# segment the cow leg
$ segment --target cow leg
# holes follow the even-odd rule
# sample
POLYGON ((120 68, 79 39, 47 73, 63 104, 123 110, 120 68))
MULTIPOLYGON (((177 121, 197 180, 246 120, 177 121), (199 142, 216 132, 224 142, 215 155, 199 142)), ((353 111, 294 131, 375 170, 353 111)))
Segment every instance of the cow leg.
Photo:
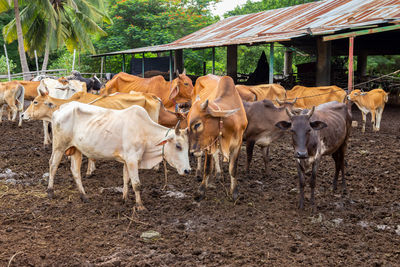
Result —
POLYGON ((319 165, 319 159, 315 160, 312 166, 312 172, 310 182, 311 193, 311 197, 310 200, 313 212, 314 212, 316 208, 315 205, 315 193, 316 177, 319 165))
POLYGON ((10 112, 12 112, 12 116, 11 120, 14 121, 15 121, 17 116, 18 110, 18 109, 15 104, 15 99, 9 100, 10 99, 6 99, 6 104, 7 102, 9 108, 8 117, 9 121, 10 119, 10 112))
POLYGON ((375 132, 377 131, 376 128, 376 110, 371 110, 371 122, 373 127, 373 131, 375 132))
POLYGON ((128 193, 129 177, 128 168, 126 164, 127 163, 124 163, 123 170, 123 199, 126 203, 128 197, 128 193))
POLYGON ((246 152, 247 156, 246 169, 247 174, 249 175, 250 171, 250 166, 252 159, 253 153, 255 142, 256 141, 251 140, 247 140, 246 143, 246 152))
POLYGON ((333 191, 336 191, 337 189, 337 183, 338 177, 340 170, 339 154, 338 151, 334 153, 333 152, 332 156, 335 162, 335 173, 334 178, 332 183, 333 189, 333 191))
POLYGON ((268 175, 268 171, 269 155, 269 146, 266 146, 262 147, 263 156, 265 168, 265 172, 267 176, 268 175))
POLYGON ((139 211, 146 210, 146 209, 143 205, 141 198, 140 191, 140 183, 138 171, 138 162, 136 161, 131 161, 126 163, 128 174, 132 184, 133 191, 135 192, 136 206, 139 211))
POLYGON ((210 173, 211 157, 207 152, 205 152, 204 167, 203 175, 203 179, 199 188, 195 196, 195 200, 197 201, 201 201, 205 196, 205 192, 208 185, 208 181, 210 173))
POLYGON ((378 132, 380 129, 380 124, 384 107, 381 107, 377 109, 376 120, 376 128, 378 132))
POLYGON ((346 185, 344 169, 345 165, 345 158, 346 144, 344 144, 340 147, 339 154, 338 152, 339 158, 340 168, 342 176, 342 189, 343 195, 347 194, 347 189, 346 185))
POLYGON ((213 154, 213 159, 214 165, 213 165, 215 168, 215 174, 216 180, 220 180, 222 176, 221 172, 220 161, 219 155, 219 151, 218 151, 213 154))
POLYGON ((94 159, 90 159, 89 157, 88 162, 88 164, 87 171, 85 176, 88 178, 88 177, 92 176, 92 175, 96 168, 95 164, 95 160, 94 159))
POLYGON ((54 178, 59 164, 61 160, 64 153, 63 154, 63 150, 61 150, 53 149, 49 164, 50 165, 49 178, 47 193, 49 198, 53 198, 54 196, 54 178))
POLYGON ((299 186, 300 194, 299 205, 299 209, 304 209, 304 189, 305 183, 304 172, 303 167, 302 167, 300 162, 298 160, 297 165, 299 180, 299 186))
POLYGON ((51 143, 51 139, 48 131, 49 126, 49 122, 45 121, 43 121, 44 138, 44 145, 45 147, 51 143))
POLYGON ((237 183, 237 177, 236 179, 237 173, 237 169, 238 159, 240 152, 240 150, 241 144, 232 150, 230 154, 229 171, 231 179, 230 192, 232 196, 233 201, 235 201, 237 200, 239 195, 237 183))
POLYGON ((361 112, 362 114, 362 133, 365 133, 366 120, 366 116, 367 114, 363 112, 361 112))
POLYGON ((197 156, 197 166, 195 174, 198 182, 201 182, 202 178, 201 177, 201 164, 202 156, 200 155, 201 156, 197 156))
POLYGON ((74 154, 72 155, 71 156, 71 171, 74 178, 76 184, 80 193, 80 197, 83 202, 88 202, 88 200, 84 189, 82 184, 81 173, 82 153, 78 150, 76 149, 74 154))
POLYGON ((2 119, 4 111, 4 105, 0 105, 0 124, 2 121, 2 119))

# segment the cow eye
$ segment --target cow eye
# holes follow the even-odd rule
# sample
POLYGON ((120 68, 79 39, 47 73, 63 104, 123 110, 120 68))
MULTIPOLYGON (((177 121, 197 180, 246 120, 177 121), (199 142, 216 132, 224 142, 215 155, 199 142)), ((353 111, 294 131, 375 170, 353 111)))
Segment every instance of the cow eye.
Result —
POLYGON ((194 126, 194 130, 196 130, 200 127, 201 123, 199 122, 200 123, 196 123, 194 126))
POLYGON ((190 85, 188 83, 184 83, 185 87, 186 86, 190 85))
POLYGON ((182 146, 180 144, 176 144, 176 148, 181 151, 182 150, 182 146))
POLYGON ((357 93, 354 93, 354 96, 357 96, 357 93))
POLYGON ((37 101, 33 101, 33 104, 36 105, 39 103, 37 101))

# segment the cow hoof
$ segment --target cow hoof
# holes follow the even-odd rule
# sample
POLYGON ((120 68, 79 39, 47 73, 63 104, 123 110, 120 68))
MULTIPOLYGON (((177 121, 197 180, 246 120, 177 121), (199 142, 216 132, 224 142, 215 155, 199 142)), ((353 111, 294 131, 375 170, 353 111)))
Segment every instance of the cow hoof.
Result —
POLYGON ((82 201, 82 202, 86 203, 90 202, 89 201, 86 195, 82 194, 81 193, 80 197, 82 201))
POLYGON ((198 190, 196 194, 195 195, 194 200, 198 202, 204 199, 205 197, 205 189, 204 185, 201 185, 198 190))
POLYGON ((235 203, 238 199, 239 197, 239 192, 237 187, 233 190, 232 194, 232 198, 235 203))
POLYGON ((136 205, 136 210, 139 211, 147 211, 147 209, 142 205, 136 205))
POLYGON ((52 189, 48 189, 47 192, 48 198, 53 199, 54 197, 54 190, 52 189))
POLYGON ((85 178, 91 178, 93 175, 93 173, 87 173, 86 175, 85 173, 85 178))

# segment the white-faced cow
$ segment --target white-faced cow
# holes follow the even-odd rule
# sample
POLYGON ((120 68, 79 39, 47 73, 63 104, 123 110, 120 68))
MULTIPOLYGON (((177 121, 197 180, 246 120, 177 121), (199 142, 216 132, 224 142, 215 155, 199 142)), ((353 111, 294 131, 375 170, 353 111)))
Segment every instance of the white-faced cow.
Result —
POLYGON ((305 171, 312 165, 312 172, 310 181, 311 193, 311 202, 313 210, 315 210, 315 198, 314 194, 317 172, 321 157, 325 155, 332 155, 335 162, 335 173, 333 181, 333 189, 336 190, 339 172, 341 171, 342 175, 342 181, 343 193, 346 193, 346 188, 344 171, 345 159, 345 153, 351 128, 351 116, 345 104, 334 101, 320 105, 316 108, 314 107, 310 110, 305 109, 299 114, 295 115, 288 109, 286 109, 289 120, 282 120, 275 125, 284 130, 290 129, 292 136, 294 151, 294 156, 296 159, 299 179, 300 195, 299 208, 303 210, 304 204, 305 171))
POLYGON ((136 203, 139 210, 144 210, 140 195, 140 182, 138 174, 138 169, 148 169, 152 168, 164 159, 177 170, 180 175, 190 173, 190 167, 188 155, 188 140, 187 129, 181 130, 176 127, 175 131, 155 123, 149 116, 145 109, 135 105, 123 110, 112 110, 81 103, 74 101, 61 106, 59 110, 55 111, 52 118, 53 128, 53 148, 50 163, 50 172, 48 188, 48 196, 52 198, 54 194, 53 187, 55 174, 64 152, 68 149, 75 148, 71 158, 71 170, 83 201, 87 200, 86 194, 82 185, 80 171, 82 154, 93 159, 107 159, 119 161, 124 164, 123 171, 123 199, 127 200, 129 178, 135 193, 136 203))

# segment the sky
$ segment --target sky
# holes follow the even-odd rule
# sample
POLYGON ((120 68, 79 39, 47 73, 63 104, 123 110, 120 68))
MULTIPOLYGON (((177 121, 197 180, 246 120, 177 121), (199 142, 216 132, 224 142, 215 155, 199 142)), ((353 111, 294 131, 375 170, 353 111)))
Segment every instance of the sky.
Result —
MULTIPOLYGON (((214 9, 212 13, 215 15, 219 15, 221 18, 222 19, 225 12, 232 10, 238 5, 242 5, 246 3, 248 1, 246 0, 222 0, 220 3, 216 4, 216 8, 214 9)), ((251 0, 251 2, 258 2, 262 0, 260 0, 251 0)))

